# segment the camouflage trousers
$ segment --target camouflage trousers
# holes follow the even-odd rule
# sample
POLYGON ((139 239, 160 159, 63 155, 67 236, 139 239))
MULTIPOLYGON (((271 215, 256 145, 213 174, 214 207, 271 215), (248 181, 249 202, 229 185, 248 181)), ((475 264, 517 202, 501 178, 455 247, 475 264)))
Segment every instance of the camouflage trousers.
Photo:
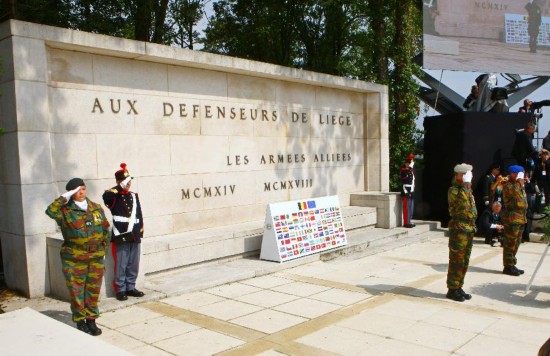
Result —
POLYGON ((466 232, 462 230, 450 229, 449 247, 449 262, 447 278, 447 289, 453 289, 462 288, 467 270, 469 265, 469 261, 472 249, 474 232, 466 232))
POLYGON ((71 299, 72 320, 76 322, 88 319, 96 319, 99 315, 98 302, 104 271, 104 258, 95 258, 85 261, 77 260, 71 255, 65 254, 61 254, 64 275, 71 299))
POLYGON ((525 224, 510 224, 504 226, 503 256, 503 266, 515 266, 517 262, 516 255, 519 248, 524 230, 525 224))

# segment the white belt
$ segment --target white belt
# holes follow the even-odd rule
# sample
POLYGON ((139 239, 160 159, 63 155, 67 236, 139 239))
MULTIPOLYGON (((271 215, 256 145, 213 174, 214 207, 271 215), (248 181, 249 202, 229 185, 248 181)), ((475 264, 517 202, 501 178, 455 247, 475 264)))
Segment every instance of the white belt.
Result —
MULTIPOLYGON (((117 216, 113 216, 113 221, 116 222, 120 222, 127 223, 131 220, 130 219, 129 217, 117 216)), ((139 219, 135 219, 135 223, 139 223, 139 219)))

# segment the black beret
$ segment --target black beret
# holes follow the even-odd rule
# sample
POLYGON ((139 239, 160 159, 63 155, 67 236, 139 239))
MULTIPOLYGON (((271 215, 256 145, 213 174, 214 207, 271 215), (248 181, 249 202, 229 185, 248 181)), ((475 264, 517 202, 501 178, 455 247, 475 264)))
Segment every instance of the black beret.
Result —
POLYGON ((74 189, 80 186, 84 186, 85 185, 83 180, 80 178, 73 178, 67 183, 66 188, 66 190, 69 191, 74 189))

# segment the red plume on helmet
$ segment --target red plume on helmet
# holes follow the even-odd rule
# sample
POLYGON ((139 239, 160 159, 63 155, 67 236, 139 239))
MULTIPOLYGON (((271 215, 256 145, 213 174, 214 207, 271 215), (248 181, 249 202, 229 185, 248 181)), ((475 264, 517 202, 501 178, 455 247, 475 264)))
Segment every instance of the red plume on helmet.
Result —
POLYGON ((126 178, 130 176, 130 175, 127 169, 126 170, 127 164, 125 163, 121 163, 120 165, 121 169, 115 172, 115 176, 116 180, 123 180, 126 178))

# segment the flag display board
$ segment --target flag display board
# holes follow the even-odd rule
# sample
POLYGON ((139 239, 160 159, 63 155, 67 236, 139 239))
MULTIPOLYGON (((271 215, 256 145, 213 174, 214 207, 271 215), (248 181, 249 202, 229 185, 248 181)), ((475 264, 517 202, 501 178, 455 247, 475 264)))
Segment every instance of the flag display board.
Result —
MULTIPOLYGON (((517 44, 529 44, 528 23, 528 18, 526 15, 512 14, 505 14, 505 39, 506 43, 517 44)), ((542 22, 539 28, 539 33, 537 41, 537 46, 550 46, 550 17, 542 17, 542 22)))
POLYGON ((317 198, 269 204, 266 210, 266 217, 260 257, 261 259, 282 262, 346 245, 347 241, 344 225, 342 211, 337 195, 317 198))

